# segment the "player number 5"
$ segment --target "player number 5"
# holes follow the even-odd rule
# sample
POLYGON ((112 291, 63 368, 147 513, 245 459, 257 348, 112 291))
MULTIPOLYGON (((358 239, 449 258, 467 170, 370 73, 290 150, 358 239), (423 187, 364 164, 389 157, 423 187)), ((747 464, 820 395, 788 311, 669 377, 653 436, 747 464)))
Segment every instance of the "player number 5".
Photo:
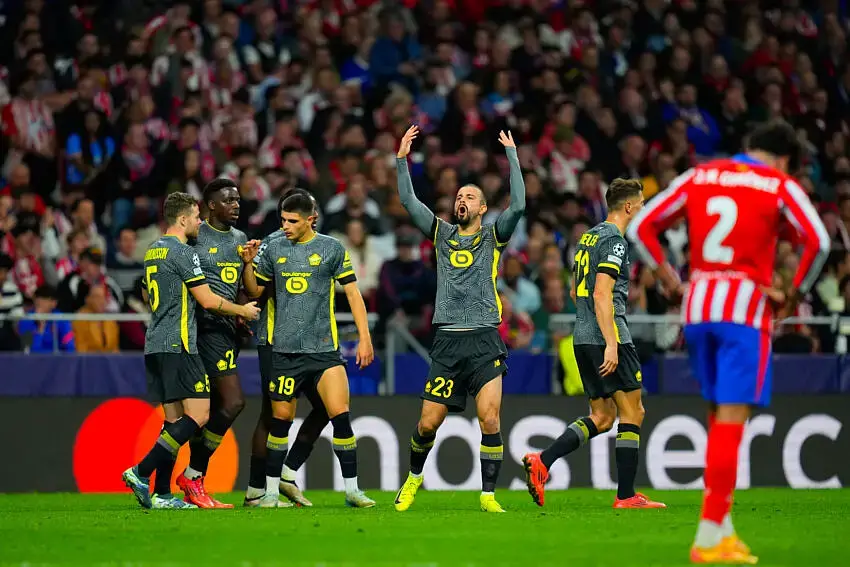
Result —
POLYGON ((734 258, 734 248, 722 244, 734 228, 738 219, 738 208, 736 202, 728 196, 716 196, 708 199, 706 205, 707 215, 718 216, 716 223, 707 234, 703 244, 702 252, 704 260, 708 262, 727 265, 732 263, 734 258))
POLYGON ((156 311, 160 300, 158 286, 157 282, 154 280, 153 275, 157 272, 158 268, 156 265, 151 265, 146 268, 147 291, 149 303, 152 311, 156 311))

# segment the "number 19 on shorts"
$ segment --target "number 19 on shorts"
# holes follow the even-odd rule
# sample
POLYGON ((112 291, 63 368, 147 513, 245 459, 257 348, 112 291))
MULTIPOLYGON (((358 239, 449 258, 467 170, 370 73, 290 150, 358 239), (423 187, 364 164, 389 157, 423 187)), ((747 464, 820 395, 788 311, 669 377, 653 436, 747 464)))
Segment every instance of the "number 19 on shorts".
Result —
POLYGON ((288 396, 293 394, 295 385, 295 378, 282 376, 273 380, 270 384, 269 390, 274 393, 275 392, 279 395, 286 395, 288 396))

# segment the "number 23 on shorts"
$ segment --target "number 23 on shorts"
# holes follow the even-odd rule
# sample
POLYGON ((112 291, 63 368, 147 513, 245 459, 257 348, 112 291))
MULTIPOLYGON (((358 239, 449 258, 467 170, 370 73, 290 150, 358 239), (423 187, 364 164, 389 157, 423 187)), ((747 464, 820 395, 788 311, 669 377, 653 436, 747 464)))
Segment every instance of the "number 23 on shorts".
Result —
POLYGON ((292 377, 281 376, 271 381, 269 389, 271 392, 275 392, 279 395, 286 395, 288 396, 293 394, 295 385, 295 379, 292 377))
POLYGON ((432 381, 428 381, 425 387, 426 392, 434 396, 442 396, 443 398, 447 398, 451 397, 454 385, 453 380, 438 376, 433 379, 433 385, 432 381))

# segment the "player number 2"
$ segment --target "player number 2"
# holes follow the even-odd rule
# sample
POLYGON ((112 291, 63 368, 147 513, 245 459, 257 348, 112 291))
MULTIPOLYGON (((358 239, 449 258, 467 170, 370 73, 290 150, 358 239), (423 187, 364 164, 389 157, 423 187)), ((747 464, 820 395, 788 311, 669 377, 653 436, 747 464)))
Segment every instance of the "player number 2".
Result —
POLYGON ((230 369, 234 369, 236 368, 235 361, 235 356, 234 351, 233 349, 229 349, 224 353, 228 363, 228 368, 230 369))
POLYGON ((280 395, 292 395, 294 391, 295 379, 291 377, 282 376, 277 378, 278 383, 277 392, 280 395))
POLYGON ((443 395, 441 397, 447 398, 451 397, 452 392, 453 388, 453 379, 446 379, 442 377, 436 377, 434 380, 435 385, 431 390, 431 394, 435 396, 443 395))
POLYGON ((158 267, 155 265, 151 265, 146 267, 146 275, 148 299, 152 311, 156 311, 159 305, 160 298, 159 293, 158 285, 156 281, 153 277, 153 274, 157 273, 158 267))
POLYGON ((718 219, 705 238, 702 252, 704 260, 708 262, 727 265, 732 263, 734 256, 734 248, 722 244, 734 228, 738 218, 738 208, 736 203, 732 198, 725 196, 716 196, 708 199, 706 205, 708 215, 717 215, 718 219))
POLYGON ((588 297, 589 295, 586 279, 589 271, 589 252, 585 250, 579 250, 575 257, 576 297, 588 297))

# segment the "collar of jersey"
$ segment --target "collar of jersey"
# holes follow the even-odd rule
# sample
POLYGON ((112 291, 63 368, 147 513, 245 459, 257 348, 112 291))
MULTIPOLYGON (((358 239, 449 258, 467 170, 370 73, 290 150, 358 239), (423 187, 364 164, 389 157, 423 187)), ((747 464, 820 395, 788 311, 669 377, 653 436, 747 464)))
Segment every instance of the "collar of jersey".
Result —
POLYGON ((227 230, 220 230, 211 225, 208 221, 204 221, 205 224, 210 228, 217 232, 222 233, 229 233, 231 230, 231 226, 230 228, 229 226, 227 230))
POLYGON ((751 157, 745 154, 737 154, 732 157, 732 161, 743 163, 751 165, 757 165, 762 166, 767 165, 762 162, 751 157))
POLYGON ((479 230, 474 233, 468 234, 462 234, 460 233, 460 229, 458 226, 458 231, 457 235, 464 238, 471 237, 475 236, 482 232, 483 228, 483 224, 479 229, 479 230))
POLYGON ((314 233, 313 237, 308 240, 304 242, 296 242, 295 244, 299 245, 303 245, 313 241, 316 237, 318 234, 319 233, 314 231, 314 233))

